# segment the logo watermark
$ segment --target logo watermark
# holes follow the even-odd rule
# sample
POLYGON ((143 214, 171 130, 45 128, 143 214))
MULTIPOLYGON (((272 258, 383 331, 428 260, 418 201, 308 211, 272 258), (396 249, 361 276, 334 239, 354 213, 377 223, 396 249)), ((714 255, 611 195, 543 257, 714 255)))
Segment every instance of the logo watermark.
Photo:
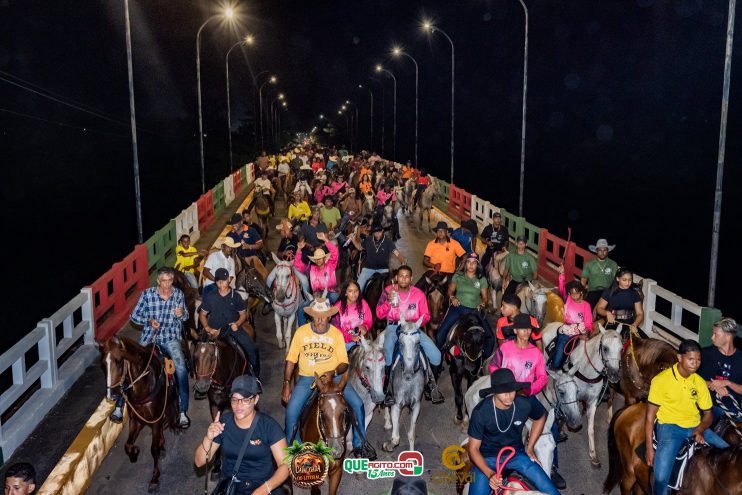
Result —
POLYGON ((404 476, 421 476, 424 470, 424 458, 422 453, 417 451, 401 451, 396 461, 372 461, 366 458, 360 458, 356 459, 346 458, 343 462, 343 470, 347 473, 351 474, 356 473, 366 473, 367 479, 377 479, 394 478, 397 473, 404 476))

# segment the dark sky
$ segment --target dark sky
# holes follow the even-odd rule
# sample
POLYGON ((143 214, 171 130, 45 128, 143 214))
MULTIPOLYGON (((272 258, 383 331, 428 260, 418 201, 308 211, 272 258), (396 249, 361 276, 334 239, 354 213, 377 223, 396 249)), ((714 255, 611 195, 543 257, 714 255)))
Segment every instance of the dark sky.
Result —
MULTIPOLYGON (((722 0, 530 0, 529 76, 525 214, 530 221, 565 237, 568 225, 582 247, 602 236, 619 245, 614 257, 697 303, 705 302, 720 111, 727 3, 722 0)), ((389 59, 389 49, 398 42, 420 63, 420 163, 441 178, 449 178, 450 49, 443 36, 422 34, 419 21, 429 17, 453 38, 456 48, 456 183, 512 211, 517 211, 523 51, 523 13, 518 0, 436 2, 388 1, 260 1, 237 3, 240 26, 212 22, 203 31, 202 62, 207 188, 228 173, 224 57, 227 49, 245 33, 253 33, 257 43, 246 50, 253 71, 275 72, 290 103, 283 127, 308 131, 320 113, 332 116, 347 97, 359 103, 363 145, 368 143, 368 93, 356 91, 380 62, 396 74, 398 83, 397 160, 413 158, 414 70, 408 59, 389 59)), ((0 0, 0 78, 30 86, 107 118, 70 108, 0 80, 0 160, 6 173, 0 189, 10 212, 7 245, 29 236, 53 239, 55 282, 42 282, 52 296, 32 319, 48 314, 128 252, 136 241, 122 0, 67 2, 0 0)), ((200 194, 195 67, 195 34, 202 22, 223 8, 217 1, 130 0, 146 238, 200 194)), ((742 119, 739 77, 742 47, 737 36, 730 104, 718 306, 734 309, 732 285, 742 274, 732 255, 739 236, 738 226, 742 119)), ((255 153, 250 125, 237 135, 240 121, 253 122, 250 75, 239 52, 232 55, 231 72, 235 155, 242 164, 255 153)), ((386 155, 392 157, 392 81, 380 77, 386 88, 386 155)), ((375 85, 375 149, 380 150, 381 89, 375 85)), ((32 249, 27 262, 39 277, 44 273, 35 257, 48 258, 32 249)), ((21 262, 8 275, 19 276, 27 266, 21 262)))

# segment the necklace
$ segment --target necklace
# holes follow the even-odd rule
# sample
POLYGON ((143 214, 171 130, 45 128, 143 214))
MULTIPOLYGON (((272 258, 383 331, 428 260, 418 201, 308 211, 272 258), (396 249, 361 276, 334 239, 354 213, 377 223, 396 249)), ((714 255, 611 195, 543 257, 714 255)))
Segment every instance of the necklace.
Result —
POLYGON ((408 294, 407 298, 403 300, 402 301, 401 295, 402 293, 398 291, 397 292, 397 297, 399 302, 402 303, 407 303, 411 296, 411 291, 408 287, 407 295, 408 294))
POLYGON ((376 253, 378 253, 384 243, 385 238, 383 237, 382 236, 381 242, 377 245, 375 238, 372 235, 372 242, 376 253))
POLYGON ((514 420, 515 412, 515 403, 513 403, 512 410, 513 410, 510 422, 509 424, 504 430, 500 428, 499 422, 497 418, 497 409, 495 401, 495 400, 494 396, 492 399, 495 416, 496 424, 497 428, 499 432, 504 433, 508 431, 512 425, 514 420))

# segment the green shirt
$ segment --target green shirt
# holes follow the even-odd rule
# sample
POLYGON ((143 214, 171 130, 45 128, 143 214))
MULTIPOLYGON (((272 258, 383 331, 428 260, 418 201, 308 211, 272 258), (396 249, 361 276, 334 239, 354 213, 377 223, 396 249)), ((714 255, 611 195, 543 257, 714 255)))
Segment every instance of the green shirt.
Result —
POLYGON ((508 254, 506 261, 506 266, 512 279, 519 283, 532 280, 533 274, 537 268, 537 263, 535 258, 526 251, 522 254, 517 253, 517 251, 513 251, 508 254))
POLYGON ((482 303, 481 293, 481 289, 488 289, 488 283, 486 277, 476 278, 471 278, 462 272, 458 272, 453 275, 452 281, 456 286, 455 297, 460 301, 461 305, 470 308, 475 308, 482 303))
POLYGON ((601 261, 597 257, 586 263, 583 269, 581 277, 588 281, 587 288, 588 291, 594 291, 609 288, 613 282, 616 276, 618 269, 617 263, 609 258, 601 261))
POLYGON ((322 222, 326 224, 327 226, 332 228, 337 227, 341 218, 341 215, 337 207, 329 208, 329 209, 323 206, 320 209, 320 214, 322 222))

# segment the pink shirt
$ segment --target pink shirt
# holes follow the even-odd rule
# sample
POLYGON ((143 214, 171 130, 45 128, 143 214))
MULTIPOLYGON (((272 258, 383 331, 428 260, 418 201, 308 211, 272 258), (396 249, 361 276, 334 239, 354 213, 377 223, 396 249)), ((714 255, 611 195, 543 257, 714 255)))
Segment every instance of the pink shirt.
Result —
POLYGON ((558 280, 560 294, 565 300, 565 307, 564 305, 565 316, 564 321, 566 325, 561 328, 561 333, 572 336, 581 334, 586 332, 580 330, 577 326, 582 323, 584 328, 587 332, 591 332, 593 327, 592 309, 587 301, 582 300, 579 304, 566 294, 565 275, 560 273, 558 280))
POLYGON ((378 205, 385 205, 387 201, 390 197, 394 203, 397 201, 396 195, 395 195, 394 191, 387 193, 382 189, 377 193, 376 198, 377 196, 378 205))
POLYGON ((341 301, 336 302, 335 306, 339 308, 339 311, 333 319, 334 325, 340 329, 344 337, 345 343, 352 342, 354 336, 351 331, 362 325, 369 331, 373 323, 372 317, 372 313, 366 301, 362 299, 361 304, 362 307, 359 315, 356 304, 352 304, 347 307, 345 312, 342 312, 341 305, 341 301))
POLYGON ((542 353, 538 348, 531 344, 524 349, 518 348, 515 341, 509 340, 501 344, 489 366, 489 374, 500 368, 508 368, 513 372, 516 381, 530 383, 532 384, 530 388, 530 395, 535 395, 541 391, 546 385, 548 381, 548 376, 545 369, 545 361, 542 353))
POLYGON ((347 186, 347 182, 333 182, 330 187, 331 189, 331 193, 332 195, 336 195, 342 188, 347 186))
MULTIPOLYGON (((339 258, 338 253, 338 248, 332 243, 328 242, 324 244, 330 255, 329 260, 321 267, 311 263, 309 269, 309 278, 312 291, 317 292, 321 292, 326 289, 330 292, 336 292, 337 283, 335 273, 339 258)), ((302 256, 299 255, 294 257, 294 265, 303 273, 307 273, 307 265, 302 261, 302 256)))
POLYGON ((391 306, 388 299, 392 286, 387 286, 382 294, 376 308, 376 316, 381 319, 387 318, 391 322, 398 322, 400 319, 400 311, 407 322, 418 320, 422 316, 422 325, 427 324, 430 320, 430 314, 425 294, 417 287, 410 287, 408 294, 398 293, 399 299, 399 305, 395 309, 391 306))

